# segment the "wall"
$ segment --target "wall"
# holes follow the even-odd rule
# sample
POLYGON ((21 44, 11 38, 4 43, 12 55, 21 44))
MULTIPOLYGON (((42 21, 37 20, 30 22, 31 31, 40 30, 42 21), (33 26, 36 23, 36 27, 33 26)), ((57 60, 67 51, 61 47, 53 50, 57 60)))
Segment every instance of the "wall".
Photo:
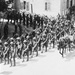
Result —
MULTIPOLYGON (((33 13, 40 14, 40 15, 46 15, 50 17, 50 16, 56 16, 58 13, 60 13, 60 0, 20 0, 20 4, 19 4, 19 2, 17 2, 17 4, 16 5, 18 6, 17 8, 19 8, 19 6, 20 6, 20 9, 22 9, 23 10, 24 9, 23 1, 29 2, 29 8, 30 9, 29 12, 31 12, 31 3, 33 5, 33 13), (45 11, 45 2, 50 2, 50 10, 47 11, 45 11), (18 6, 18 4, 20 5, 18 6)), ((15 0, 18 1, 18 0, 15 0)))
MULTIPOLYGON (((61 10, 60 8, 61 14, 62 15, 66 14, 69 10, 69 9, 71 6, 71 0, 68 0, 69 1, 68 8, 67 7, 67 0, 62 0, 61 1, 61 6, 60 4, 61 10)), ((75 6, 75 0, 72 0, 72 6, 75 6)))
POLYGON ((34 12, 37 13, 41 14, 42 16, 44 14, 48 16, 56 16, 59 12, 60 14, 60 0, 36 0, 34 3, 34 12), (48 1, 50 2, 50 10, 49 11, 45 11, 45 2, 48 1))

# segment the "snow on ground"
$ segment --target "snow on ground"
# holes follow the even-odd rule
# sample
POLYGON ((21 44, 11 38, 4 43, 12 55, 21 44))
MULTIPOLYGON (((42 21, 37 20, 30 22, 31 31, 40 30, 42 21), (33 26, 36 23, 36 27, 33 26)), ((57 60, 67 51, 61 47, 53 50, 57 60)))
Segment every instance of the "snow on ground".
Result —
POLYGON ((1 67, 0 71, 0 75, 75 75, 75 69, 74 71, 75 67, 75 58, 71 58, 74 56, 75 56, 75 52, 70 52, 72 53, 68 54, 66 58, 62 58, 62 57, 59 53, 57 49, 55 48, 56 49, 51 49, 47 52, 42 54, 39 52, 39 56, 37 57, 33 57, 35 58, 30 59, 30 61, 22 63, 22 60, 19 60, 19 59, 16 61, 17 63, 16 67, 10 67, 10 65, 6 65, 0 64, 0 69, 1 67))

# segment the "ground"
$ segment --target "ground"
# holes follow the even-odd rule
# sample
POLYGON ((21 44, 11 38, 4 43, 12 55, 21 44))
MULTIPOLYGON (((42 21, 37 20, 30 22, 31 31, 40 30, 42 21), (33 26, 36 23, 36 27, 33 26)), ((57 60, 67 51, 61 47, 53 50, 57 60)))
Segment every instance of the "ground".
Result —
POLYGON ((26 60, 23 64, 22 62, 23 61, 19 59, 15 62, 17 62, 16 67, 10 67, 10 65, 8 65, 0 64, 0 75, 75 75, 75 69, 74 71, 75 65, 75 60, 74 55, 75 57, 75 51, 71 51, 73 52, 66 54, 68 55, 63 58, 62 57, 59 53, 57 49, 58 48, 53 48, 55 49, 49 49, 49 51, 42 54, 43 53, 39 52, 39 56, 37 57, 33 56, 35 57, 29 60, 31 61, 26 62, 26 60))

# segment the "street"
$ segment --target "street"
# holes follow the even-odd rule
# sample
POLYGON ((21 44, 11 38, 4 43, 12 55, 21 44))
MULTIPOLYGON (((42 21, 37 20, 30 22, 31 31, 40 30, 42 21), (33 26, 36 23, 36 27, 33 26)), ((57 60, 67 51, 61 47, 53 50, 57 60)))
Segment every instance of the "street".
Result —
POLYGON ((75 0, 0 0, 0 75, 75 75, 75 36, 75 0), (25 62, 24 60, 25 58, 25 62))
POLYGON ((74 71, 75 65, 75 58, 72 58, 75 56, 75 52, 72 52, 68 54, 65 58, 62 58, 62 57, 59 53, 57 49, 55 48, 56 49, 51 49, 47 52, 43 53, 43 54, 39 52, 39 56, 37 57, 36 58, 34 54, 34 58, 31 59, 30 57, 30 61, 26 62, 26 60, 23 64, 22 61, 22 59, 18 59, 16 62, 16 67, 10 67, 10 65, 8 65, 0 64, 0 69, 1 67, 0 71, 0 75, 75 75, 75 69, 74 71))

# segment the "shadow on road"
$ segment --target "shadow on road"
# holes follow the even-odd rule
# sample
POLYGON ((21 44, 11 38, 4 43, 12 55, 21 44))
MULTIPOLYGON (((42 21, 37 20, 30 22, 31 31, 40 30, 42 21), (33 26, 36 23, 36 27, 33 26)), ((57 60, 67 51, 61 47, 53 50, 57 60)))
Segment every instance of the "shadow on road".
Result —
POLYGON ((51 53, 56 51, 54 50, 50 50, 47 52, 51 52, 51 53))
POLYGON ((5 75, 9 75, 13 73, 9 71, 3 71, 5 72, 1 72, 0 74, 5 75))
POLYGON ((75 58, 75 51, 71 52, 65 56, 67 62, 68 61, 69 61, 75 58))
MULTIPOLYGON (((16 66, 21 67, 23 67, 28 66, 24 63, 21 63, 19 60, 17 63, 16 61, 16 66)), ((25 62, 26 62, 26 61, 25 60, 25 62)))
POLYGON ((25 64, 19 64, 16 66, 23 67, 28 66, 25 64))
POLYGON ((46 57, 46 55, 39 55, 38 57, 42 58, 46 57))
POLYGON ((30 59, 29 61, 33 62, 37 62, 39 60, 37 59, 30 59))

